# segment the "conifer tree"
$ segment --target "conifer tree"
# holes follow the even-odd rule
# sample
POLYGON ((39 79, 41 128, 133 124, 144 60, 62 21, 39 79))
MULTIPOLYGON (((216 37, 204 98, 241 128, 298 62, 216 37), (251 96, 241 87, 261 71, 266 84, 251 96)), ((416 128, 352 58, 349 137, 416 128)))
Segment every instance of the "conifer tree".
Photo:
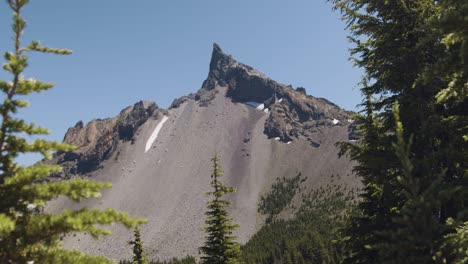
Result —
POLYGON ((342 151, 357 161, 356 172, 361 178, 364 186, 359 206, 361 215, 353 218, 350 226, 345 231, 350 251, 346 263, 430 263, 445 256, 434 257, 444 242, 445 238, 456 232, 455 225, 446 225, 447 220, 451 219, 460 225, 468 220, 468 215, 465 208, 468 201, 468 155, 468 112, 468 85, 466 61, 467 45, 467 24, 465 20, 468 5, 462 1, 445 0, 441 1, 421 0, 407 1, 333 0, 336 9, 341 11, 351 33, 350 39, 354 46, 351 50, 356 65, 363 68, 365 72, 361 90, 365 98, 363 115, 359 118, 362 138, 358 145, 341 143, 342 151))
POLYGON ((208 202, 206 215, 207 217, 205 231, 207 232, 205 243, 201 250, 204 254, 201 259, 202 263, 211 264, 234 264, 239 263, 240 255, 240 244, 235 241, 236 237, 232 235, 233 231, 239 226, 232 223, 233 218, 229 214, 227 211, 230 205, 229 201, 223 199, 223 195, 236 191, 231 187, 225 186, 220 179, 223 173, 221 168, 219 159, 216 152, 213 158, 213 169, 211 177, 212 181, 211 182, 212 191, 207 193, 213 199, 208 202))
POLYGON ((148 263, 144 252, 143 246, 143 242, 141 239, 140 230, 138 226, 137 226, 134 231, 134 240, 133 240, 128 243, 133 247, 133 257, 132 264, 146 264, 148 263))
POLYGON ((68 181, 49 181, 46 177, 52 173, 60 172, 60 167, 47 165, 42 163, 30 166, 21 166, 15 161, 19 154, 39 153, 46 159, 50 158, 52 152, 73 150, 71 146, 53 141, 38 139, 28 143, 24 135, 37 137, 48 133, 47 129, 25 121, 16 115, 20 109, 28 106, 28 102, 23 99, 27 95, 44 91, 52 88, 53 84, 31 79, 27 79, 23 76, 23 72, 28 65, 28 58, 26 54, 30 52, 38 52, 64 55, 72 53, 68 50, 51 48, 42 45, 36 40, 24 46, 21 42, 21 38, 26 26, 26 22, 22 16, 22 10, 29 0, 7 0, 7 4, 13 12, 13 51, 4 53, 5 63, 2 68, 11 75, 11 81, 0 80, 1 99, 0 106, 1 119, 0 124, 0 263, 25 263, 30 260, 39 263, 106 263, 111 262, 105 258, 88 256, 77 251, 64 250, 60 245, 59 238, 66 234, 73 232, 86 232, 96 238, 111 232, 96 226, 100 224, 110 224, 114 222, 119 222, 130 228, 143 221, 130 218, 127 214, 118 212, 112 209, 102 211, 98 210, 82 209, 77 211, 65 210, 57 214, 45 213, 43 209, 47 202, 60 196, 64 196, 77 202, 84 198, 99 198, 101 189, 110 187, 110 184, 96 182, 79 178, 68 181))

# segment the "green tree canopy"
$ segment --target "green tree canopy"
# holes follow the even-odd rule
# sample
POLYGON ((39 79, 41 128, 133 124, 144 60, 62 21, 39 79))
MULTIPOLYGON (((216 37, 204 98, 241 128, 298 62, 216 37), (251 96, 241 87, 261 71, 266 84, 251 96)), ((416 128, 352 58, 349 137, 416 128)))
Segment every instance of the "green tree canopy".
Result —
POLYGON ((7 4, 13 12, 13 51, 4 53, 5 63, 2 68, 11 75, 11 81, 0 80, 1 99, 0 108, 1 121, 0 126, 0 263, 25 263, 30 260, 39 263, 106 263, 110 261, 102 257, 96 257, 88 256, 77 251, 64 250, 60 245, 59 238, 65 234, 73 232, 86 232, 96 238, 111 232, 97 226, 97 224, 110 224, 118 221, 128 227, 132 227, 144 220, 130 218, 127 214, 108 209, 103 211, 87 209, 82 209, 77 211, 65 210, 57 214, 47 213, 43 210, 47 202, 60 196, 64 196, 77 202, 84 198, 99 198, 101 189, 110 187, 110 184, 97 182, 79 178, 68 181, 51 181, 46 178, 51 174, 60 171, 60 167, 47 165, 40 163, 30 166, 19 166, 15 160, 20 154, 39 153, 45 158, 50 158, 52 152, 73 150, 72 146, 42 139, 36 139, 29 143, 24 136, 33 136, 37 138, 41 135, 48 134, 48 130, 19 118, 17 114, 20 109, 28 106, 28 102, 23 98, 32 93, 38 93, 52 88, 54 84, 32 79, 26 79, 23 75, 23 71, 28 65, 27 53, 32 52, 40 52, 64 55, 71 54, 70 50, 50 48, 42 45, 36 40, 26 45, 22 45, 21 38, 26 26, 26 22, 22 16, 22 10, 29 0, 8 0, 7 4))
POLYGON ((134 231, 134 240, 128 242, 130 246, 131 244, 133 252, 133 257, 132 264, 147 264, 148 262, 144 252, 143 243, 141 239, 140 230, 138 226, 137 226, 134 231))
POLYGON ((207 193, 213 199, 208 202, 206 215, 207 217, 205 231, 207 232, 205 243, 201 250, 204 254, 201 259, 202 263, 213 264, 232 264, 239 263, 240 255, 240 244, 235 241, 236 237, 232 235, 233 231, 239 226, 232 223, 233 218, 229 214, 227 211, 230 205, 229 201, 222 199, 225 194, 234 192, 234 188, 226 186, 221 182, 222 172, 219 159, 216 153, 212 160, 213 162, 213 169, 211 177, 212 181, 211 182, 212 191, 207 193))
POLYGON ((420 0, 410 1, 332 0, 337 10, 341 11, 351 33, 349 38, 354 45, 351 51, 355 64, 365 70, 361 87, 364 96, 363 111, 359 119, 362 138, 358 144, 341 143, 342 154, 347 154, 359 164, 354 169, 365 184, 359 207, 363 216, 354 218, 347 232, 350 249, 347 263, 431 263, 447 235, 456 232, 455 225, 446 225, 448 218, 460 223, 467 221, 468 184, 467 97, 468 85, 466 61, 467 37, 467 4, 462 1, 442 1, 420 0))

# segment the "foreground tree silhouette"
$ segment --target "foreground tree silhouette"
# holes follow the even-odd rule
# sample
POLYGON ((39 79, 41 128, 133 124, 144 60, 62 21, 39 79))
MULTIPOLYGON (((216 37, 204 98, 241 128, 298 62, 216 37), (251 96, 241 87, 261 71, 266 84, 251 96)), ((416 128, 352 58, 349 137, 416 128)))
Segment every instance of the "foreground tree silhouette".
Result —
POLYGON ((143 245, 143 241, 141 240, 141 236, 139 227, 137 226, 134 231, 134 240, 128 242, 133 248, 133 257, 132 264, 146 264, 148 263, 144 252, 143 245))
POLYGON ((466 244, 455 245, 465 233, 459 232, 468 220, 466 205, 468 201, 468 70, 466 66, 468 50, 468 28, 466 22, 468 7, 467 1, 443 0, 385 1, 363 0, 330 0, 341 13, 348 26, 353 47, 351 51, 355 64, 365 70, 361 87, 364 98, 362 116, 358 117, 362 138, 359 144, 341 143, 342 154, 348 154, 357 164, 355 171, 362 181, 364 186, 359 205, 360 213, 353 217, 344 237, 349 250, 345 263, 453 263, 465 257, 453 252, 467 252, 466 244))
POLYGON ((144 221, 140 219, 129 218, 127 214, 108 209, 104 211, 84 209, 77 211, 65 210, 59 214, 43 213, 43 208, 47 202, 59 196, 65 196, 74 201, 78 201, 83 198, 96 198, 100 196, 100 189, 109 188, 110 184, 96 182, 83 179, 76 179, 69 181, 47 181, 46 176, 60 171, 60 167, 41 164, 23 167, 16 163, 15 159, 19 154, 38 153, 47 159, 53 151, 68 151, 73 149, 71 146, 41 139, 37 139, 32 142, 27 142, 23 135, 34 136, 48 134, 48 130, 27 122, 15 115, 18 110, 27 106, 29 102, 19 99, 34 92, 39 92, 52 88, 53 84, 31 79, 25 79, 22 74, 28 63, 27 53, 32 51, 65 55, 70 54, 69 50, 48 48, 35 41, 22 47, 21 38, 27 22, 21 16, 22 10, 29 0, 8 0, 7 3, 13 12, 13 32, 14 48, 13 52, 6 52, 4 56, 6 62, 2 68, 12 76, 12 81, 0 81, 1 98, 0 109, 1 122, 0 127, 0 263, 25 263, 30 260, 39 263, 112 263, 105 258, 88 256, 77 251, 69 251, 60 247, 59 238, 65 234, 79 231, 88 233, 96 238, 111 232, 96 226, 98 224, 109 224, 117 221, 128 227, 132 227, 144 221))
POLYGON ((240 245, 235 241, 236 237, 232 235, 233 231, 239 226, 232 223, 233 218, 228 214, 227 210, 230 205, 230 202, 222 199, 225 194, 235 192, 234 188, 225 186, 220 180, 222 176, 222 170, 219 163, 219 159, 216 152, 212 160, 213 162, 213 166, 211 186, 213 191, 206 193, 214 199, 208 202, 208 210, 206 213, 207 218, 205 230, 207 233, 205 244, 201 249, 204 254, 201 259, 202 263, 217 264, 232 264, 239 263, 240 253, 240 245))

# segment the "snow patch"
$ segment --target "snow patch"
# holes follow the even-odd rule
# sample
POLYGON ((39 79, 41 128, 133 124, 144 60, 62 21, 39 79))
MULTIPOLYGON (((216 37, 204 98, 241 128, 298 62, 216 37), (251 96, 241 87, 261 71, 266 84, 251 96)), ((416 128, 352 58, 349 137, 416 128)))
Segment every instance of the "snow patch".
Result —
POLYGON ((246 102, 244 103, 255 108, 259 110, 264 110, 265 107, 263 103, 256 102, 250 101, 248 102, 246 102))
POLYGON ((145 147, 145 153, 149 150, 156 139, 157 139, 158 135, 164 124, 169 118, 170 117, 164 116, 163 118, 158 124, 148 140, 145 147))
POLYGON ((279 99, 278 103, 280 103, 284 100, 283 99, 284 98, 279 99))
POLYGON ((292 142, 293 141, 288 141, 286 144, 290 145, 292 142))
POLYGON ((245 102, 245 104, 246 104, 255 108, 256 108, 261 105, 261 103, 250 101, 249 102, 245 102))
POLYGON ((280 137, 275 137, 274 139, 277 141, 281 140, 280 139, 280 137))
POLYGON ((346 120, 349 122, 347 123, 353 123, 355 121, 351 119, 346 120))
POLYGON ((339 123, 339 120, 335 119, 333 119, 333 124, 335 125, 339 123))
POLYGON ((263 112, 268 113, 269 113, 269 109, 267 108, 266 107, 263 111, 263 112))

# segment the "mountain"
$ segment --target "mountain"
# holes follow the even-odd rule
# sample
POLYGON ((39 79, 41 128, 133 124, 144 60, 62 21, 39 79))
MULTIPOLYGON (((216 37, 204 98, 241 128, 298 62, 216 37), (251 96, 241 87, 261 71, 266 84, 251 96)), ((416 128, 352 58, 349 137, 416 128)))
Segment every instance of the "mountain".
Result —
MULTIPOLYGON (((87 200, 77 204, 64 199, 58 199, 50 203, 47 210, 56 211, 66 208, 78 209, 83 206, 101 208, 111 207, 150 220, 142 229, 142 236, 150 258, 166 259, 174 256, 197 255, 204 239, 204 234, 201 228, 204 224, 207 198, 204 194, 209 190, 211 159, 215 150, 220 154, 226 182, 238 190, 228 198, 233 202, 232 213, 236 223, 240 224, 237 234, 239 242, 244 243, 264 224, 264 218, 256 211, 260 196, 269 190, 273 181, 280 177, 294 177, 298 172, 307 177, 303 185, 310 189, 329 183, 333 179, 347 185, 356 186, 357 182, 351 172, 353 164, 346 158, 338 158, 336 142, 356 139, 351 113, 326 100, 307 95, 304 88, 295 88, 278 83, 251 67, 237 61, 231 56, 224 53, 218 45, 214 44, 208 77, 196 93, 176 99, 169 109, 162 109, 152 102, 139 102, 123 110, 114 118, 93 120, 85 125, 81 121, 67 131, 64 142, 78 146, 75 151, 56 154, 50 162, 64 167, 63 172, 52 176, 59 180, 65 180, 79 175, 113 183, 113 188, 104 191, 101 200, 87 200)), ((130 257, 131 251, 126 242, 132 238, 132 232, 115 225, 113 234, 96 241, 85 234, 66 237, 63 242, 66 247, 82 250, 91 254, 104 255, 117 260, 130 257)))

